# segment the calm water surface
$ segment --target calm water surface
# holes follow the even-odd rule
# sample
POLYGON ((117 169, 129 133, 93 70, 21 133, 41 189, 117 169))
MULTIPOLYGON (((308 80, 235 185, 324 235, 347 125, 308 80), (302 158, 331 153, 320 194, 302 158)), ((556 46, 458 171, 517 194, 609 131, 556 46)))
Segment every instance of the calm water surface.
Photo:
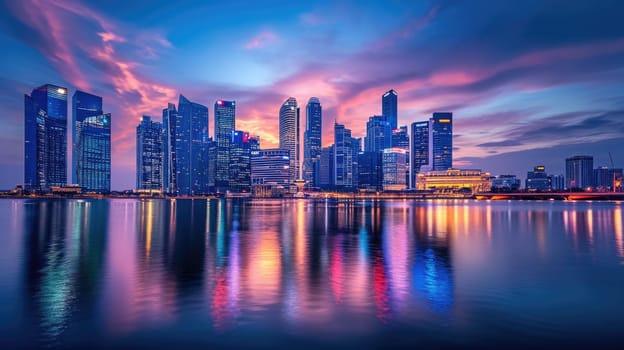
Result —
POLYGON ((291 347, 295 348, 483 347, 570 346, 595 347, 616 346, 624 340, 624 203, 600 202, 363 201, 339 201, 121 200, 0 200, 0 348, 213 348, 236 347, 273 349, 291 347))

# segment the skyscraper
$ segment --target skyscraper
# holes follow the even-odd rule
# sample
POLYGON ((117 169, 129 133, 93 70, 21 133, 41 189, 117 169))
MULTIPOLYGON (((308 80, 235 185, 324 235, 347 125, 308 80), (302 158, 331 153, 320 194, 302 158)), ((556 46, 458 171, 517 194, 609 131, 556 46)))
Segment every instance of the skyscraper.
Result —
POLYGON ((411 143, 412 145, 410 155, 411 179, 411 183, 410 188, 416 188, 416 181, 417 175, 423 167, 429 167, 429 121, 423 121, 421 122, 415 122, 411 124, 411 143))
POLYGON ((61 186, 67 184, 67 176, 66 172, 67 160, 67 88, 47 84, 33 90, 30 96, 25 94, 25 143, 24 148, 25 154, 24 185, 26 189, 49 190, 51 186, 61 186))
POLYGON ((584 189, 593 185, 593 156, 574 156, 566 159, 566 185, 568 189, 584 189))
POLYGON ((176 142, 176 166, 177 190, 180 195, 188 195, 208 192, 208 161, 207 157, 208 147, 208 108, 200 104, 192 102, 180 94, 177 114, 179 123, 178 126, 176 142))
POLYGON ((289 179, 290 158, 289 151, 281 149, 259 149, 252 152, 251 162, 251 181, 253 185, 267 185, 286 186, 290 184, 289 179))
POLYGON ((229 171, 231 140, 231 133, 235 128, 235 101, 217 100, 214 105, 215 113, 214 112, 215 126, 214 131, 216 146, 216 154, 217 158, 216 162, 215 181, 215 185, 218 191, 226 191, 229 185, 229 171))
POLYGON ((319 186, 324 189, 333 189, 335 185, 334 178, 334 168, 335 164, 334 155, 334 145, 330 145, 332 146, 325 147, 321 149, 321 153, 319 167, 319 186))
POLYGON ((392 147, 392 131, 391 124, 386 120, 384 116, 371 116, 366 125, 365 150, 367 152, 382 152, 384 149, 392 147))
POLYGON ((162 121, 163 127, 163 190, 169 193, 174 194, 178 193, 177 186, 176 153, 176 142, 178 119, 177 110, 175 104, 169 103, 167 108, 163 109, 163 117, 162 121))
POLYGON ((163 157, 162 132, 162 124, 158 122, 153 122, 149 116, 143 116, 140 123, 137 127, 136 131, 137 135, 136 152, 136 185, 137 189, 146 190, 162 190, 162 161, 163 157))
POLYGON ((406 175, 408 171, 407 162, 408 151, 402 148, 388 148, 383 151, 382 161, 383 183, 383 190, 404 190, 407 188, 406 175))
POLYGON ((230 178, 229 189, 235 192, 249 192, 251 184, 251 166, 250 162, 251 152, 251 139, 248 132, 238 130, 234 130, 231 135, 230 166, 229 170, 230 178))
POLYGON ((392 130, 396 129, 398 125, 398 96, 396 90, 390 90, 383 94, 382 99, 382 115, 390 124, 392 130))
POLYGON ((409 151, 410 147, 408 131, 406 126, 402 126, 398 128, 393 130, 392 131, 392 148, 397 148, 402 149, 406 151, 405 155, 405 159, 407 168, 405 184, 408 186, 410 185, 409 156, 410 152, 409 151))
POLYGON ((430 120, 429 133, 429 152, 429 163, 434 171, 452 169, 452 150, 453 146, 452 137, 452 113, 444 112, 435 112, 430 120))
POLYGON ((334 185, 338 187, 351 187, 353 184, 353 146, 352 144, 353 140, 350 129, 346 129, 344 125, 336 123, 334 125, 334 185))
POLYGON ((551 181, 552 181, 551 177, 545 172, 545 166, 540 165, 534 167, 533 171, 528 171, 526 180, 525 184, 525 188, 530 191, 549 191, 552 187, 551 181))
POLYGON ((320 156, 322 145, 322 107, 318 98, 312 96, 309 100, 306 106, 306 130, 304 134, 304 151, 303 178, 306 182, 308 187, 318 187, 319 185, 318 181, 319 177, 318 175, 320 156))
POLYGON ((83 187, 88 191, 101 192, 110 192, 111 166, 111 113, 86 117, 80 121, 75 121, 76 139, 74 143, 75 150, 74 155, 75 159, 76 183, 83 187))
POLYGON ((76 91, 72 97, 72 183, 76 184, 80 184, 77 175, 76 161, 80 157, 77 153, 77 128, 80 122, 84 121, 85 118, 94 116, 103 115, 102 101, 102 97, 91 94, 81 91, 76 91))
POLYGON ((282 105, 279 112, 279 145, 281 149, 287 149, 290 153, 290 178, 292 183, 299 178, 299 161, 300 157, 299 152, 299 114, 300 114, 296 99, 290 96, 282 105))

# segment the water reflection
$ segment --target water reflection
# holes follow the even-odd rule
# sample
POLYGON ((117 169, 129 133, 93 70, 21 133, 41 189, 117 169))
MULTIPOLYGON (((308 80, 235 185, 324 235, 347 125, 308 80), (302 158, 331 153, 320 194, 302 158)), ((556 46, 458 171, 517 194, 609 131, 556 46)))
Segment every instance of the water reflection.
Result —
MULTIPOLYGON (((13 272, 6 269, 21 268, 23 300, 7 292, 1 295, 3 302, 14 302, 23 307, 25 319, 20 322, 22 337, 15 341, 28 343, 28 334, 36 334, 36 344, 53 345, 74 344, 89 339, 120 339, 151 330, 176 339, 180 328, 192 333, 198 343, 209 342, 240 330, 258 329, 273 334, 333 334, 346 337, 408 326, 426 333, 437 325, 462 335, 467 324, 488 324, 480 315, 492 315, 525 325, 537 320, 547 323, 553 312, 514 313, 518 289, 537 288, 529 294, 556 300, 556 293, 550 294, 552 272, 575 268, 574 273, 557 275, 570 293, 588 287, 583 283, 603 270, 613 272, 624 260, 622 205, 611 203, 525 203, 454 201, 338 201, 128 200, 42 201, 0 202, 0 213, 23 212, 23 235, 19 250, 3 250, 9 260, 23 261, 23 265, 5 265, 0 276, 3 283, 13 272)), ((578 292, 576 302, 595 303, 591 294, 578 292)), ((623 291, 622 278, 608 288, 623 291)), ((485 326, 479 334, 488 334, 485 326)))

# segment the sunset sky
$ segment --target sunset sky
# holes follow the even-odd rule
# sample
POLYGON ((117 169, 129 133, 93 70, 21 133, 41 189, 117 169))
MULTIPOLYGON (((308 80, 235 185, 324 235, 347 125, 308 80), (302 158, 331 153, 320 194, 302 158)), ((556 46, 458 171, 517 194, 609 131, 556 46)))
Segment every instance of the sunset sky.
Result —
MULTIPOLYGON (((151 115, 159 121, 168 102, 177 102, 179 94, 209 107, 210 134, 213 134, 213 105, 216 99, 237 100, 236 127, 260 136, 262 148, 277 146, 278 111, 283 100, 293 95, 303 108, 310 97, 319 97, 323 107, 324 146, 332 143, 333 120, 346 124, 357 138, 364 135, 367 117, 381 113, 381 94, 392 88, 399 93, 399 125, 427 119, 435 111, 454 112, 454 166, 464 168, 482 168, 496 175, 511 173, 524 178, 533 165, 544 164, 548 173, 563 173, 565 157, 580 154, 594 155, 596 165, 610 165, 608 151, 612 153, 616 167, 624 167, 624 26, 621 22, 624 6, 622 1, 351 1, 123 1, 81 2, 66 0, 2 1, 0 16, 0 189, 8 189, 23 181, 24 95, 39 85, 50 83, 67 87, 71 96, 77 88, 104 97, 104 111, 113 114, 112 188, 117 190, 133 188, 135 176, 135 128, 141 115, 151 115)), ((301 123, 305 127, 305 113, 302 107, 301 123)))

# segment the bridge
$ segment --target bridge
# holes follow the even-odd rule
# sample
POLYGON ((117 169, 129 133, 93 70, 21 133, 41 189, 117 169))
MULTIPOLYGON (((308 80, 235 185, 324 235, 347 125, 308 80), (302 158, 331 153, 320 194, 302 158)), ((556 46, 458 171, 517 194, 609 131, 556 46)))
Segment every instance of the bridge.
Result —
POLYGON ((508 193, 489 193, 481 193, 475 194, 475 198, 481 200, 604 200, 624 200, 624 192, 530 192, 508 193))

